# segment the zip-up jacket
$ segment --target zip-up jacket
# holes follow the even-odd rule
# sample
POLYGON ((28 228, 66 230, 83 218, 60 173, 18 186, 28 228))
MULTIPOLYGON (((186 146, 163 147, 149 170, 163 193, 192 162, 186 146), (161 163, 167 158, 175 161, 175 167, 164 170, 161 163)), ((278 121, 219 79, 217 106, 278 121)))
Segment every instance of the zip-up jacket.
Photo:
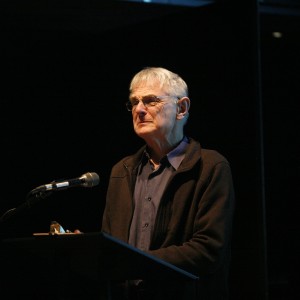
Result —
MULTIPOLYGON (((226 158, 214 150, 202 149, 199 142, 193 139, 189 139, 189 144, 186 150, 185 157, 178 169, 173 173, 165 189, 159 205, 150 247, 149 253, 199 277, 200 299, 227 299, 228 293, 228 276, 230 261, 230 253, 234 204, 234 191, 230 166, 226 158)), ((106 205, 103 216, 102 227, 103 231, 123 241, 128 242, 130 227, 134 209, 133 193, 139 164, 146 146, 142 146, 134 155, 125 157, 113 166, 111 173, 107 192, 106 205)))

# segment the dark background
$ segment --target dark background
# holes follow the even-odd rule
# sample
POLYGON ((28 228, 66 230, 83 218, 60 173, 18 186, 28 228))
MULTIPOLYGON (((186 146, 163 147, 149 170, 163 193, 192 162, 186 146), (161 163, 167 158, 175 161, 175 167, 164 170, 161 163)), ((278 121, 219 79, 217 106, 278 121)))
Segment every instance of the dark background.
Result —
POLYGON ((135 73, 145 66, 163 66, 181 75, 190 87, 191 110, 187 133, 200 141, 203 147, 215 149, 225 155, 231 163, 237 199, 234 227, 232 264, 230 281, 232 299, 258 299, 283 300, 296 299, 298 295, 297 281, 299 248, 296 243, 299 233, 297 206, 297 176, 299 171, 298 138, 299 65, 300 9, 295 1, 240 1, 220 1, 207 5, 189 6, 117 1, 15 1, 1 1, 1 118, 1 215, 10 209, 24 203, 27 193, 37 186, 59 179, 75 178, 89 171, 100 174, 100 185, 92 189, 75 188, 55 193, 37 203, 29 209, 1 224, 1 234, 5 237, 28 237, 34 232, 48 232, 51 221, 56 220, 66 229, 80 229, 85 232, 99 231, 110 169, 120 158, 135 151, 143 143, 134 135, 130 113, 125 110, 129 81, 135 73), (273 32, 281 32, 281 38, 275 38, 273 32))

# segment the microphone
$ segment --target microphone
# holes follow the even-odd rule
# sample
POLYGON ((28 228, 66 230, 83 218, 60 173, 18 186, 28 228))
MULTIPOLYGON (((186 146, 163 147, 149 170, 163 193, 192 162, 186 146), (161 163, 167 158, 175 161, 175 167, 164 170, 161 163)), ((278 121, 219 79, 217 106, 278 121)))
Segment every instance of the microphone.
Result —
POLYGON ((98 174, 94 172, 88 172, 84 174, 77 178, 64 180, 62 181, 54 181, 48 184, 42 185, 38 187, 31 191, 31 193, 35 193, 49 191, 55 191, 67 189, 73 187, 80 187, 78 186, 85 187, 93 187, 99 184, 100 180, 98 174))
POLYGON ((93 187, 99 184, 100 179, 98 174, 94 172, 88 172, 77 178, 61 181, 54 181, 48 184, 39 186, 31 191, 27 194, 26 201, 22 204, 15 208, 10 209, 3 214, 0 218, 0 224, 8 219, 13 216, 21 212, 30 207, 39 200, 45 198, 52 193, 44 193, 50 191, 56 191, 64 189, 67 189, 71 187, 76 187, 80 186, 85 187, 93 187))

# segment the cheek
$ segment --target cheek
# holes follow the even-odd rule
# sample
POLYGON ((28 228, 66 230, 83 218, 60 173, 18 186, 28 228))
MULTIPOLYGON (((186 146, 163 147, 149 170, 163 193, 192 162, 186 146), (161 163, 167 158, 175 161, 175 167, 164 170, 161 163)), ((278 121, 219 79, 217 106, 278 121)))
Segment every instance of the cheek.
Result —
POLYGON ((136 123, 139 119, 139 115, 137 113, 133 113, 132 116, 133 123, 136 123))
POLYGON ((175 107, 168 107, 164 106, 157 112, 156 117, 156 119, 158 123, 162 123, 166 125, 171 125, 175 122, 176 118, 176 109, 173 108, 175 107))
POLYGON ((172 121, 175 117, 176 119, 177 111, 176 107, 170 104, 171 105, 166 105, 162 107, 159 113, 165 118, 168 119, 172 119, 172 121))

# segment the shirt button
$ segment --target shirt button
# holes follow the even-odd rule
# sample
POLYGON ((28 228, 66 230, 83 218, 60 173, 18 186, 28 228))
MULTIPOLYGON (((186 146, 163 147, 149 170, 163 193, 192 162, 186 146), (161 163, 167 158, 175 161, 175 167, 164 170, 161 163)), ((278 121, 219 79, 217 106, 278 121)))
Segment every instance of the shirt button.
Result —
POLYGON ((147 200, 150 201, 152 200, 151 197, 148 197, 147 200))
POLYGON ((145 223, 144 226, 144 227, 148 227, 149 225, 149 223, 145 223))

